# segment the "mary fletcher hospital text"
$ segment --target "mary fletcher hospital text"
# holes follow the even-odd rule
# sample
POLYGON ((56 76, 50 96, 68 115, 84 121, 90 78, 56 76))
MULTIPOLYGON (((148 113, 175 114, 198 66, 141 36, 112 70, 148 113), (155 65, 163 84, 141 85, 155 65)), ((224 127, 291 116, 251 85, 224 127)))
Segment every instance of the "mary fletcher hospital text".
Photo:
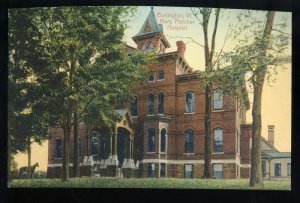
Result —
POLYGON ((184 31, 188 29, 188 25, 191 25, 195 23, 193 19, 193 17, 191 13, 179 14, 181 13, 165 13, 157 12, 157 15, 156 15, 160 24, 164 24, 168 30, 173 30, 180 31, 180 30, 184 31))

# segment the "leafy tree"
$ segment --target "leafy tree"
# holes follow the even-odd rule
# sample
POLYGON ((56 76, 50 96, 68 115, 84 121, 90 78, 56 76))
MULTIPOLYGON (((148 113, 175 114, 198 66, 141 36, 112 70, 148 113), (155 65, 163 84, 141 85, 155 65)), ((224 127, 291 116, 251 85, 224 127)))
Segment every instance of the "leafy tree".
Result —
MULTIPOLYGON (((199 8, 197 9, 191 9, 192 13, 197 19, 200 23, 203 29, 204 39, 205 66, 205 74, 208 75, 213 71, 213 59, 215 52, 215 41, 218 25, 219 20, 220 8, 215 9, 215 19, 213 31, 211 39, 211 46, 209 46, 208 33, 208 29, 210 17, 213 9, 209 8, 199 8), (200 17, 197 15, 200 14, 200 17)), ((204 170, 204 178, 211 178, 211 121, 211 103, 212 85, 212 81, 207 81, 205 84, 205 118, 204 116, 205 124, 205 149, 204 170)))
MULTIPOLYGON (((275 11, 268 11, 266 14, 266 20, 264 21, 255 17, 259 13, 256 11, 249 11, 239 16, 240 21, 249 22, 249 25, 240 26, 240 30, 236 37, 240 44, 231 52, 223 54, 221 63, 225 64, 222 68, 218 69, 208 76, 211 80, 217 80, 221 87, 229 94, 238 96, 242 98, 248 97, 248 93, 245 90, 245 80, 247 79, 250 89, 253 89, 252 126, 253 126, 252 137, 251 166, 250 186, 263 187, 262 171, 261 167, 261 121, 262 117, 261 112, 261 104, 263 88, 266 78, 270 83, 282 65, 290 62, 290 57, 285 52, 288 46, 288 42, 289 34, 275 28, 273 22, 275 17, 275 11), (245 34, 245 39, 241 37, 241 33, 245 34), (275 34, 272 30, 277 31, 275 34)), ((282 22, 275 26, 286 27, 286 23, 282 22)))
MULTIPOLYGON (((63 162, 62 179, 66 181, 69 177, 69 164, 70 134, 72 126, 77 127, 79 121, 84 121, 91 127, 97 123, 111 123, 114 117, 114 107, 120 102, 129 98, 131 87, 134 82, 145 77, 147 63, 153 59, 152 55, 143 56, 140 52, 128 57, 122 39, 127 20, 133 9, 128 7, 63 7, 61 8, 44 8, 26 9, 15 11, 23 14, 29 20, 30 28, 36 31, 32 39, 38 39, 38 43, 31 47, 31 52, 35 54, 25 60, 29 67, 35 82, 33 90, 37 99, 34 103, 34 108, 38 111, 43 111, 43 119, 52 126, 60 126, 64 131, 63 152, 63 162)), ((78 168, 78 133, 75 133, 75 164, 78 168)), ((73 174, 78 174, 77 168, 73 174)), ((17 50, 22 51, 22 46, 17 50)))
POLYGON ((31 14, 30 10, 26 15, 18 9, 9 11, 9 30, 8 34, 9 40, 9 61, 8 84, 8 156, 8 166, 10 166, 11 156, 19 152, 28 152, 28 166, 31 166, 31 146, 32 142, 37 142, 40 144, 47 136, 47 127, 43 122, 43 117, 41 113, 34 110, 34 103, 37 97, 34 93, 34 80, 32 72, 32 68, 30 64, 30 60, 35 58, 39 52, 32 52, 33 49, 38 50, 39 39, 37 34, 38 30, 33 24, 30 19, 31 14))

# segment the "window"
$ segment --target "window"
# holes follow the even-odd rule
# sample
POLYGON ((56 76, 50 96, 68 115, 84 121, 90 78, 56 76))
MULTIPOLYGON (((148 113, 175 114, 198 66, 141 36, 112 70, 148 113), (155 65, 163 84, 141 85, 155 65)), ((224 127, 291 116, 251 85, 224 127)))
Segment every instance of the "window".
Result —
POLYGON ((193 153, 194 151, 194 131, 189 129, 185 131, 185 153, 193 153))
POLYGON ((290 176, 291 176, 291 163, 287 163, 287 175, 290 176))
POLYGON ((192 178, 193 176, 193 165, 191 164, 185 164, 184 167, 184 177, 187 178, 192 178))
POLYGON ((91 144, 92 155, 97 155, 98 153, 98 139, 99 133, 95 131, 92 133, 91 144))
POLYGON ((154 114, 154 94, 149 94, 148 97, 148 114, 154 114))
POLYGON ((281 176, 281 164, 279 163, 275 163, 275 176, 281 176))
POLYGON ((148 49, 150 50, 148 51, 151 51, 155 50, 155 47, 152 42, 151 42, 148 49))
POLYGON ((154 74, 152 70, 149 74, 149 81, 154 81, 154 74))
POLYGON ((135 96, 134 100, 131 104, 131 115, 133 116, 137 116, 137 97, 135 96))
POLYGON ((82 147, 81 138, 79 138, 79 157, 82 157, 82 147))
POLYGON ((149 129, 148 130, 148 152, 155 152, 155 129, 151 128, 149 129))
POLYGON ((216 89, 214 92, 214 108, 215 110, 222 109, 223 109, 224 106, 223 91, 219 89, 216 89))
POLYGON ((62 144, 62 140, 61 139, 57 139, 56 141, 55 152, 55 158, 62 158, 62 148, 63 150, 62 144))
POLYGON ((161 163, 160 166, 160 177, 166 177, 166 163, 161 163))
POLYGON ((144 53, 145 52, 147 48, 146 48, 145 44, 143 44, 141 49, 144 53))
POLYGON ((194 94, 193 92, 189 92, 187 93, 186 94, 186 112, 191 113, 189 112, 194 112, 195 104, 194 94))
POLYGON ((101 158, 103 159, 107 159, 109 155, 109 147, 110 149, 109 140, 110 136, 109 135, 109 129, 107 128, 106 127, 103 131, 101 142, 101 158))
POLYGON ((266 162, 264 159, 262 162, 262 174, 264 178, 266 175, 266 162))
POLYGON ((159 93, 158 96, 158 112, 159 114, 163 114, 164 112, 164 94, 163 93, 159 93))
POLYGON ((213 164, 213 177, 215 177, 217 179, 223 179, 223 164, 213 164))
POLYGON ((166 130, 164 127, 161 131, 161 144, 160 151, 162 152, 166 152, 166 130))
POLYGON ((153 163, 148 163, 148 177, 155 177, 155 164, 153 163))
POLYGON ((163 80, 164 78, 164 71, 162 70, 161 69, 158 73, 158 80, 163 80))
POLYGON ((223 129, 219 128, 215 129, 214 130, 214 152, 223 152, 223 129))

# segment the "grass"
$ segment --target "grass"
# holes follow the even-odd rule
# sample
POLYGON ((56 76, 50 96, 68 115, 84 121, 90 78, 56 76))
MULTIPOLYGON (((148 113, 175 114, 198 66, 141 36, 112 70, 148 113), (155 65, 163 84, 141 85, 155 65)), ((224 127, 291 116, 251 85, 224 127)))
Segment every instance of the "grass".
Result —
MULTIPOLYGON (((164 189, 162 188, 171 189, 241 189, 252 190, 253 188, 249 186, 249 179, 243 179, 218 180, 212 179, 213 180, 196 179, 170 179, 172 178, 164 179, 145 178, 133 179, 107 178, 102 177, 100 178, 95 178, 83 177, 81 178, 72 178, 68 181, 64 182, 59 179, 34 179, 28 180, 24 179, 14 180, 9 183, 8 187, 15 188, 45 188, 89 188, 157 188, 164 189)), ((291 190, 291 180, 265 180, 264 183, 264 190, 291 190)))

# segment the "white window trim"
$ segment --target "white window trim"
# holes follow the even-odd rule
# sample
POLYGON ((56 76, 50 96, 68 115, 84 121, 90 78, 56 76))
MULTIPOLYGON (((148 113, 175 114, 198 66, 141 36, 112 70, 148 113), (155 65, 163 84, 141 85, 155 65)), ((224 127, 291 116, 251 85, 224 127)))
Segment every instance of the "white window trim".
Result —
POLYGON ((224 152, 212 152, 212 154, 224 154, 224 152))
POLYGON ((186 112, 183 114, 188 115, 195 114, 195 110, 194 112, 186 112))
POLYGON ((182 154, 186 156, 195 155, 194 151, 193 153, 184 153, 182 154))

